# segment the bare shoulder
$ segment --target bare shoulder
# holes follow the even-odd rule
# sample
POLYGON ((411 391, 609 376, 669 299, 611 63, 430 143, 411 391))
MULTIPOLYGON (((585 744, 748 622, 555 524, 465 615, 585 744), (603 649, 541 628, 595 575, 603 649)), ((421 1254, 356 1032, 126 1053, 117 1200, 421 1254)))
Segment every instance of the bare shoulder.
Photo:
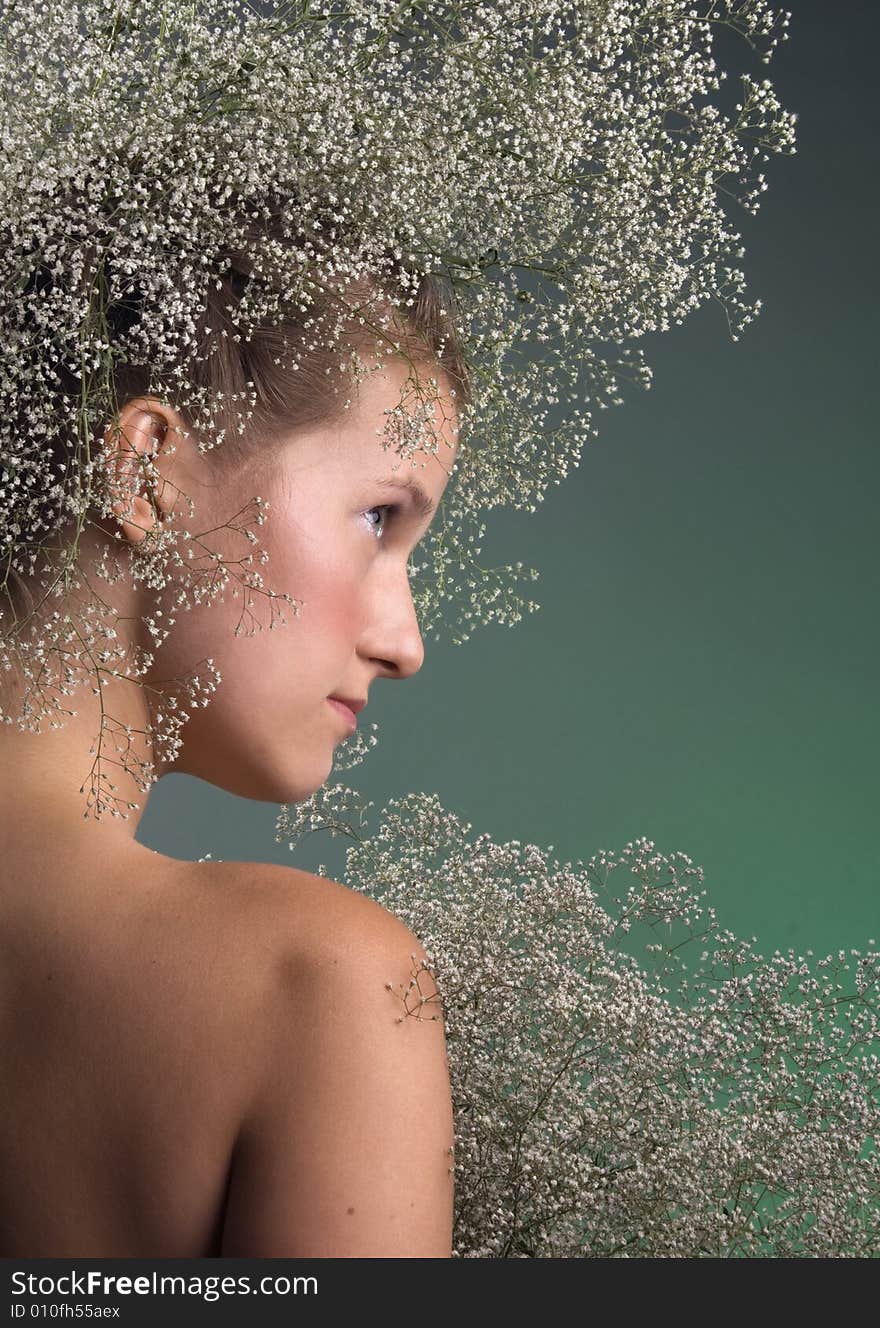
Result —
POLYGON ((246 862, 189 863, 199 883, 210 890, 213 899, 222 899, 224 915, 240 941, 271 949, 280 960, 297 958, 305 964, 316 965, 343 958, 355 962, 389 946, 424 957, 422 943, 402 920, 369 896, 333 880, 293 866, 246 862))
MULTIPOLYGON (((289 1036, 290 1017, 305 1003, 306 993, 339 982, 352 1002, 355 992, 379 992, 386 1009, 440 1023, 439 992, 421 962, 427 957, 421 941, 402 920, 369 896, 328 878, 293 866, 247 862, 181 862, 166 858, 163 871, 166 887, 161 938, 173 951, 169 966, 178 976, 174 998, 187 999, 188 983, 193 983, 192 999, 215 1005, 221 1026, 238 1042, 247 1060, 274 1055, 273 1038, 289 1036), (173 902, 175 927, 167 927, 168 905, 173 902), (206 972, 214 978, 205 984, 206 972)), ((139 926, 127 928, 142 941, 157 911, 151 908, 139 926)))
POLYGON ((233 915, 239 914, 244 949, 261 954, 265 983, 259 1018, 260 1064, 234 1149, 223 1237, 223 1255, 266 1257, 449 1257, 451 1251, 453 1119, 440 993, 421 963, 426 954, 420 940, 402 921, 369 896, 311 872, 270 864, 213 864, 204 881, 225 887, 233 915))

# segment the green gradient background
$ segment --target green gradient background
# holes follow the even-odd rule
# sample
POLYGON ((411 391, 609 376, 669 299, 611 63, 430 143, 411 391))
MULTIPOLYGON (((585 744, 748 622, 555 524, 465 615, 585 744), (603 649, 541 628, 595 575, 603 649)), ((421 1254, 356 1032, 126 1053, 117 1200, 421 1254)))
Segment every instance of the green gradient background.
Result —
MULTIPOLYGON (((543 606, 515 628, 481 628, 462 648, 426 640, 426 665, 404 686, 378 680, 367 716, 379 723, 379 743, 363 764, 338 777, 377 804, 410 790, 426 790, 492 837, 552 844, 560 858, 585 858, 646 834, 662 853, 682 850, 705 869, 708 894, 723 923, 767 952, 778 946, 822 952, 880 937, 880 838, 876 832, 878 727, 874 680, 877 656, 878 491, 875 220, 877 213, 876 57, 880 25, 871 4, 792 2, 791 36, 765 68, 742 46, 739 67, 771 79, 785 107, 798 113, 798 154, 765 163, 769 186, 757 215, 731 213, 744 245, 748 295, 765 301, 761 314, 733 344, 720 305, 705 306, 680 329, 642 341, 655 378, 650 392, 627 388, 625 405, 599 415, 601 430, 566 485, 552 490, 537 514, 490 513, 483 560, 491 565, 521 560, 542 574, 524 589, 543 606)), ((175 856, 285 862, 314 869, 320 861, 341 879, 345 842, 316 834, 293 854, 273 838, 278 807, 236 798, 189 776, 171 775, 154 789, 139 829, 140 842, 175 856)))

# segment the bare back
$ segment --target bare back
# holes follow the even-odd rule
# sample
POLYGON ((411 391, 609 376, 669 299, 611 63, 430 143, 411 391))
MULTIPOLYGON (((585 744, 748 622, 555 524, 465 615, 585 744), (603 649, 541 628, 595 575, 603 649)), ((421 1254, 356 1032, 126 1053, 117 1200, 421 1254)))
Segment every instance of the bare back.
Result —
POLYGON ((4 1090, 0 1127, 0 1247, 5 1256, 199 1257, 217 1253, 230 1157, 259 1046, 254 1031, 271 966, 247 961, 257 939, 242 913, 241 864, 192 864, 156 855, 149 868, 103 862, 101 885, 64 876, 55 882, 42 879, 38 893, 17 881, 0 894, 0 944, 2 948, 0 1064, 4 1090))
POLYGON ((363 969, 375 989, 391 954, 399 976, 410 933, 374 901, 308 872, 262 864, 176 862, 138 846, 136 854, 102 866, 100 884, 64 870, 34 891, 7 863, 0 878, 0 1021, 0 1067, 5 1091, 0 1123, 0 1253, 7 1257, 200 1257, 230 1254, 361 1253, 364 1241, 392 1240, 389 1252, 445 1254, 452 1199, 444 1145, 453 1138, 444 1053, 434 1039, 410 1033, 413 1061, 398 1033, 385 1033, 358 1070, 357 1055, 377 1027, 392 1024, 391 1005, 367 1005, 362 1037, 344 1000, 327 1025, 327 1047, 310 1060, 315 1030, 296 1028, 300 1010, 309 1007, 311 1022, 335 1002, 323 984, 358 964, 362 936, 373 957, 363 969), (358 1075, 351 1115, 371 1113, 369 1080, 377 1065, 372 1139, 363 1154, 373 1173, 323 1160, 323 1154, 360 1153, 356 1136, 335 1134, 342 1127, 326 1096, 350 1065, 358 1075), (323 1234, 295 1180, 307 1176, 310 1195, 339 1191, 334 1209, 354 1215, 348 1192, 357 1193, 362 1228, 328 1210, 323 1234), (420 1168, 428 1171, 428 1205, 407 1196, 398 1216, 395 1183, 420 1168), (401 1118, 385 1159, 377 1135, 383 1133, 389 1084, 400 1085, 401 1118), (395 1234, 384 1238, 364 1211, 387 1183, 380 1202, 395 1234), (296 1155, 288 1140, 313 1105, 315 1123, 296 1155), (417 1119, 426 1121, 423 1137, 402 1138, 417 1119), (304 1085, 297 1064, 311 1065, 304 1085), (423 1095, 407 1106, 407 1091, 423 1095), (237 1205, 229 1221, 230 1191, 237 1205))

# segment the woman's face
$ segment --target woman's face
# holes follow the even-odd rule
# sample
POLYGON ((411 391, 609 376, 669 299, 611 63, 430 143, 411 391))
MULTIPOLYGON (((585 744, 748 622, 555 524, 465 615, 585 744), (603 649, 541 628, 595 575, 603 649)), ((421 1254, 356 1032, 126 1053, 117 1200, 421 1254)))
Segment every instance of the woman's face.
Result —
MULTIPOLYGON (((366 378, 339 424, 280 440, 271 454, 271 469, 246 491, 220 486, 206 499, 195 493, 196 511, 183 522, 195 532, 230 521, 255 492, 269 503, 265 524, 247 523, 257 536, 258 546, 226 529, 204 540, 232 563, 261 547, 270 555, 265 567, 253 561, 266 587, 303 601, 298 617, 284 601, 273 606, 263 594, 250 591, 249 613, 235 577, 231 577, 220 601, 177 612, 170 636, 158 651, 150 674, 159 680, 189 671, 201 659, 212 658, 223 679, 205 707, 195 708, 181 730, 182 746, 170 770, 190 773, 238 795, 274 802, 301 801, 327 781, 335 747, 353 731, 343 713, 327 699, 333 695, 365 701, 376 678, 408 679, 423 665, 424 649, 410 590, 406 563, 431 522, 432 513, 420 513, 406 481, 416 481, 436 509, 456 455, 455 411, 446 392, 435 408, 435 426, 441 441, 436 456, 419 450, 410 461, 380 443, 386 411, 397 405, 408 368, 396 358, 366 378), (270 630, 268 623, 281 609, 287 622, 270 630), (240 621, 240 632, 257 625, 254 635, 234 635, 240 621)), ((369 722, 369 709, 358 722, 369 722)))

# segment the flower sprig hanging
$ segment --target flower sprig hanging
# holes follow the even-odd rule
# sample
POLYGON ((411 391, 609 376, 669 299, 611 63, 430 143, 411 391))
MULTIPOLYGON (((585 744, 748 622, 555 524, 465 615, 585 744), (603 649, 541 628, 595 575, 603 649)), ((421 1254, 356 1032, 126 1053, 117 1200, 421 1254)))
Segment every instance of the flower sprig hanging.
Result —
MULTIPOLYGON (((102 442, 128 391, 174 402, 203 449, 242 447, 264 419, 260 388, 247 373, 247 346, 257 331, 296 314, 304 337, 282 351, 292 379, 318 347, 338 349, 339 393, 366 361, 351 349, 352 330, 380 356, 400 351, 398 314, 411 309, 423 280, 435 281, 449 326, 438 355, 456 387, 460 450, 440 512, 411 566, 414 601, 424 633, 449 629, 456 644, 488 621, 512 625, 538 606, 517 590, 536 570, 482 565, 483 515, 500 505, 530 511, 578 465, 599 411, 622 401, 622 381, 651 385, 639 338, 671 327, 709 299, 722 303, 734 339, 761 308, 746 301, 740 237, 723 210, 730 200, 757 212, 770 153, 793 152, 795 115, 782 108, 768 80, 743 72, 739 101, 726 113, 712 36, 726 27, 768 63, 791 17, 762 0, 538 0, 426 6, 388 0, 252 5, 233 0, 0 0, 0 591, 0 668, 24 679, 23 699, 0 716, 30 729, 72 713, 60 701, 106 673, 135 680, 148 672, 153 653, 123 641, 98 589, 83 579, 76 554, 85 527, 114 521, 114 492, 102 442), (239 390, 222 390, 206 367, 219 343, 238 365, 239 390)), ((160 529, 136 546, 110 547, 98 573, 109 582, 127 574, 158 594, 173 583, 177 612, 222 595, 231 579, 245 600, 244 631, 255 619, 250 606, 268 601, 274 624, 298 599, 265 583, 254 547, 268 505, 255 493, 233 518, 251 549, 231 566, 218 557, 205 530, 160 529)), ((436 377, 392 411, 385 442, 407 459, 438 447, 429 422, 436 377)), ((207 704, 220 676, 210 659, 177 687, 177 708, 150 735, 157 754, 172 755, 187 705, 207 704)), ((144 620, 157 648, 169 631, 150 613, 144 620)), ((135 777, 147 789, 155 772, 149 762, 135 777)))

